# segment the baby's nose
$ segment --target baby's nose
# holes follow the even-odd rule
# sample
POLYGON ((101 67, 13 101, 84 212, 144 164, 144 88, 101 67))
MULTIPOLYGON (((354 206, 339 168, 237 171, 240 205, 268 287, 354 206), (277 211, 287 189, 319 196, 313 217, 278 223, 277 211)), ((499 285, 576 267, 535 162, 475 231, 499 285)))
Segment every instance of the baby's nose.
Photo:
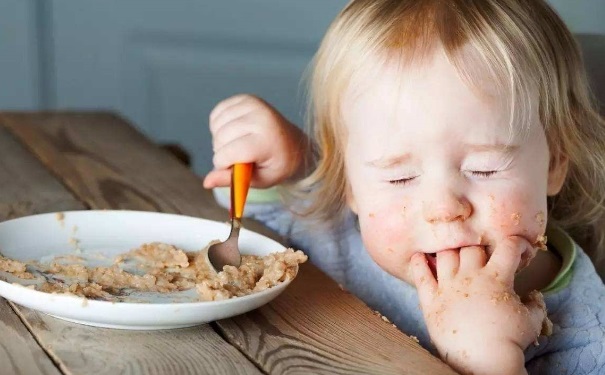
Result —
POLYGON ((423 212, 424 218, 427 222, 432 223, 459 221, 466 221, 472 213, 472 207, 469 201, 464 196, 457 196, 451 193, 443 193, 438 197, 436 197, 430 201, 425 201, 423 205, 423 212))

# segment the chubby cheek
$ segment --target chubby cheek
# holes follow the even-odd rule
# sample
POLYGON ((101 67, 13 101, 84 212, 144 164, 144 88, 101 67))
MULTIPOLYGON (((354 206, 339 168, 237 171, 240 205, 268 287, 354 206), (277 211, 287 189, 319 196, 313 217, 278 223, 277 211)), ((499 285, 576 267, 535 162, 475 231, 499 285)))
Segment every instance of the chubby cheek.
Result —
POLYGON ((408 282, 410 281, 409 272, 409 260, 412 254, 408 254, 410 247, 411 239, 410 232, 404 228, 414 228, 406 223, 406 218, 404 205, 401 205, 401 209, 392 209, 384 211, 378 210, 371 210, 364 213, 360 212, 359 219, 360 229, 364 245, 372 259, 383 269, 392 275, 398 278, 408 282))
POLYGON ((490 231, 489 235, 492 241, 498 239, 493 237, 502 237, 515 235, 520 236, 528 240, 532 244, 536 243, 539 237, 544 234, 546 226, 547 208, 546 198, 542 199, 538 199, 534 196, 530 196, 521 192, 510 192, 507 194, 498 195, 489 193, 487 201, 488 211, 486 214, 490 231))

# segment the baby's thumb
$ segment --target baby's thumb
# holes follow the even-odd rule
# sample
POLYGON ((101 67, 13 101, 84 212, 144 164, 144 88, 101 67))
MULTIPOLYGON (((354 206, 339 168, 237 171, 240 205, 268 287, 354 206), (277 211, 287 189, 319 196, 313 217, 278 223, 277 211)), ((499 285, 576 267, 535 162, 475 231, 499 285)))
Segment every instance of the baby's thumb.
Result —
POLYGON ((552 323, 547 316, 546 306, 543 297, 542 293, 534 290, 527 296, 524 302, 529 311, 531 322, 531 326, 534 327, 536 340, 539 335, 549 336, 552 332, 552 323))
POLYGON ((420 304, 423 310, 430 305, 436 293, 438 285, 426 260, 426 255, 418 253, 412 257, 410 265, 410 270, 412 274, 412 279, 417 290, 420 304))
POLYGON ((203 184, 204 188, 209 189, 217 187, 224 187, 230 185, 231 177, 231 169, 225 170, 214 170, 208 173, 204 179, 203 184))

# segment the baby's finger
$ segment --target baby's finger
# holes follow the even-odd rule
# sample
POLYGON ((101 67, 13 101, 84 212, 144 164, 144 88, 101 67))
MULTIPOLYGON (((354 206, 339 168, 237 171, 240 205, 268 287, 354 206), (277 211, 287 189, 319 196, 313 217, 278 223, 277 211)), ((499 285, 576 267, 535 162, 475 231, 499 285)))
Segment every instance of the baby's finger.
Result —
POLYGON ((243 116, 222 126, 217 131, 214 135, 212 140, 213 144, 213 148, 215 152, 227 144, 239 138, 252 133, 251 128, 245 120, 245 116, 243 116))
POLYGON ((253 123, 253 121, 245 122, 246 117, 251 117, 250 115, 254 110, 251 106, 240 103, 239 105, 234 105, 220 114, 216 118, 211 126, 211 131, 214 137, 218 137, 219 134, 227 128, 236 125, 244 129, 249 128, 253 123))
POLYGON ((213 170, 207 174, 203 181, 204 188, 209 189, 217 187, 224 187, 230 185, 231 177, 231 170, 213 170))
POLYGON ((468 247, 464 247, 460 249, 460 263, 459 272, 465 272, 479 269, 485 266, 487 258, 487 253, 486 255, 485 249, 479 246, 470 246, 468 247))
POLYGON ((528 308, 531 325, 534 334, 533 339, 541 335, 549 336, 552 332, 552 322, 548 318, 545 304, 542 293, 534 290, 528 296, 524 302, 525 306, 528 308))
POLYGON ((533 243, 530 250, 522 253, 520 263, 517 272, 523 269, 529 265, 536 255, 538 248, 537 249, 533 243))
POLYGON ((216 150, 213 159, 214 168, 220 170, 229 168, 236 163, 255 163, 259 161, 260 155, 263 151, 258 148, 257 142, 254 142, 254 138, 252 134, 246 134, 224 145, 216 150))
POLYGON ((431 271, 425 254, 421 253, 417 253, 412 256, 410 266, 414 284, 417 290, 421 306, 425 306, 430 303, 437 290, 438 285, 431 271))
POLYGON ((216 122, 216 119, 225 111, 249 98, 249 95, 245 94, 240 94, 229 97, 220 102, 214 107, 209 116, 210 130, 214 134, 218 128, 220 124, 216 122))
POLYGON ((522 254, 526 251, 531 251, 531 244, 526 240, 518 236, 511 236, 500 241, 494 246, 494 250, 485 267, 494 273, 498 279, 506 283, 512 283, 517 269, 519 266, 522 254))
POLYGON ((460 266, 459 251, 455 250, 444 250, 446 251, 441 251, 436 254, 437 260, 437 278, 439 282, 452 279, 458 272, 459 266, 460 266))

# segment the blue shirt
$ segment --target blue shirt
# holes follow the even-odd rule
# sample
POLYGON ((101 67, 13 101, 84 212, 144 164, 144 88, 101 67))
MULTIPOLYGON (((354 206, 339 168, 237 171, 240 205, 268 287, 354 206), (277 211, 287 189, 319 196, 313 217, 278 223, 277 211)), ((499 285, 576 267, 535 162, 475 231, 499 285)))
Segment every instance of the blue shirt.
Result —
MULTIPOLYGON (((296 218, 279 204, 250 204, 246 209, 246 214, 260 221, 284 237, 292 247, 303 250, 309 257, 310 261, 363 301, 370 307, 385 316, 406 334, 416 337, 424 348, 436 355, 436 351, 430 340, 419 304, 416 288, 382 270, 371 258, 363 246, 360 234, 356 227, 354 215, 349 214, 338 228, 324 229, 296 218)), ((605 287, 588 256, 573 240, 561 231, 557 231, 553 239, 549 235, 549 243, 557 247, 573 249, 573 258, 568 263, 569 271, 563 287, 556 288, 544 293, 548 315, 553 323, 553 334, 548 337, 540 336, 537 346, 531 345, 525 350, 526 368, 530 374, 605 374, 605 287)))

